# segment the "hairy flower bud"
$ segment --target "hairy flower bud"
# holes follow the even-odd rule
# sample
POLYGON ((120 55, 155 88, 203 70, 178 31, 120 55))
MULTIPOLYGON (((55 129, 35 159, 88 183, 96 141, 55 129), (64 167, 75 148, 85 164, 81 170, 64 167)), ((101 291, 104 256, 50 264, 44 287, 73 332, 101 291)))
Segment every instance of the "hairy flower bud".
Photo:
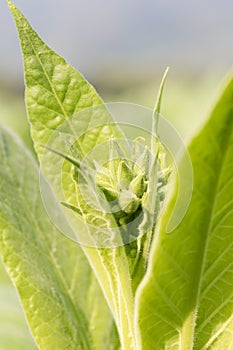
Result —
POLYGON ((119 195, 119 204, 122 210, 123 211, 128 214, 130 214, 134 213, 138 209, 140 202, 139 198, 133 193, 132 192, 127 190, 123 190, 119 195))
POLYGON ((126 162, 125 160, 121 160, 118 166, 117 174, 118 182, 119 186, 125 188, 123 189, 127 189, 131 180, 133 179, 133 174, 130 168, 126 162))
POLYGON ((131 182, 129 186, 129 188, 132 192, 133 193, 139 198, 141 198, 143 194, 146 190, 147 186, 146 182, 146 178, 144 174, 142 173, 140 174, 138 174, 131 182))

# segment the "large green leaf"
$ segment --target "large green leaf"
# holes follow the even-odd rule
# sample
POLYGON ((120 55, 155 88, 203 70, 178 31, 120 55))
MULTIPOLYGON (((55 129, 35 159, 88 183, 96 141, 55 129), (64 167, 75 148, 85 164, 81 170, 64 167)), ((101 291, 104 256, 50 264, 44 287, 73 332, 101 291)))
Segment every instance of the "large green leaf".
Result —
POLYGON ((47 215, 41 200, 39 186, 39 173, 37 165, 29 153, 18 140, 16 135, 9 134, 4 128, 0 128, 0 253, 10 276, 19 293, 23 307, 27 317, 31 331, 37 343, 41 349, 101 349, 106 348, 113 349, 118 343, 113 321, 97 282, 81 249, 78 245, 62 235, 51 223, 47 215))
MULTIPOLYGON (((32 136, 39 159, 42 160, 44 150, 40 145, 46 145, 53 134, 62 123, 67 120, 76 113, 87 108, 92 108, 102 104, 101 100, 89 83, 75 70, 45 44, 31 27, 28 22, 18 9, 8 0, 10 9, 14 17, 20 38, 24 61, 26 85, 26 103, 32 132, 32 136)), ((112 249, 97 249, 82 247, 95 273, 114 316, 117 324, 123 348, 127 350, 138 348, 134 326, 134 314, 133 295, 128 260, 124 247, 112 249)), ((117 127, 111 123, 111 117, 106 110, 101 115, 102 127, 88 133, 86 129, 98 125, 100 115, 95 116, 95 113, 87 114, 87 118, 77 120, 76 129, 80 135, 85 132, 84 136, 80 138, 79 146, 81 152, 85 153, 97 143, 120 135, 117 127)), ((48 162, 50 168, 43 169, 51 182, 56 187, 60 174, 55 175, 51 170, 54 163, 53 154, 48 162)), ((63 184, 67 196, 77 198, 69 175, 63 184)))
MULTIPOLYGON (((61 124, 71 116, 86 108, 104 104, 93 87, 72 67, 60 56, 52 50, 44 43, 33 29, 25 18, 12 2, 8 1, 9 7, 14 17, 18 31, 24 58, 24 67, 26 83, 26 103, 28 115, 31 125, 32 138, 36 149, 40 156, 43 150, 38 144, 46 144, 53 133, 61 124)), ((86 132, 87 126, 91 126, 93 116, 90 114, 88 119, 79 123, 78 128, 79 133, 81 133, 81 129, 86 132)), ((109 124, 109 129, 104 131, 104 137, 115 132, 117 135, 116 128, 112 130, 109 124)), ((101 132, 99 136, 101 139, 101 132)))
POLYGON ((138 316, 142 337, 142 344, 143 350, 162 349, 182 350, 199 349, 229 350, 233 348, 233 242, 232 229, 233 221, 232 208, 233 192, 232 187, 233 151, 232 147, 233 137, 232 131, 233 117, 233 79, 231 78, 224 92, 212 113, 207 123, 190 144, 189 150, 192 161, 194 174, 194 187, 191 203, 187 213, 179 226, 170 234, 166 234, 166 226, 174 204, 173 200, 163 218, 155 240, 149 268, 138 296, 138 316))

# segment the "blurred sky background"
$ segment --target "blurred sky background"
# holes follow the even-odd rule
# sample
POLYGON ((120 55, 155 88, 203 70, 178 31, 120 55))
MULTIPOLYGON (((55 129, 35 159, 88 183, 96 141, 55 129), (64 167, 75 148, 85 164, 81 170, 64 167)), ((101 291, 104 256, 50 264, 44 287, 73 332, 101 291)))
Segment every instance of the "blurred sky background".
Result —
MULTIPOLYGON (((21 9, 46 42, 91 79, 102 79, 103 74, 120 71, 127 71, 133 75, 141 77, 153 74, 168 65, 182 73, 187 73, 191 71, 203 73, 207 71, 216 70, 222 73, 226 71, 233 62, 233 2, 229 0, 197 0, 193 1, 181 0, 114 0, 72 0, 60 1, 56 0, 40 1, 15 0, 15 4, 21 9)), ((4 79, 10 78, 19 81, 21 78, 19 74, 22 70, 19 47, 12 19, 8 11, 6 1, 1 1, 0 22, 1 39, 0 44, 1 54, 0 67, 4 79)))
MULTIPOLYGON (((222 79, 231 68, 233 61, 233 0, 197 0, 193 1, 183 0, 68 0, 39 0, 14 0, 16 4, 26 16, 45 42, 81 72, 97 89, 106 102, 113 101, 127 101, 153 107, 160 80, 167 65, 171 67, 164 94, 162 113, 173 123, 186 141, 191 136, 203 121, 217 93, 222 79)), ((32 148, 24 103, 23 69, 19 43, 14 23, 5 0, 0 0, 0 121, 14 129, 23 139, 28 146, 32 148)), ((34 348, 15 291, 11 285, 0 261, 0 297, 0 308, 1 312, 0 325, 0 349, 12 349, 25 350, 34 348), (18 342, 22 339, 22 347, 18 342)))
MULTIPOLYGON (((167 65, 171 67, 164 96, 164 114, 174 122, 183 137, 189 135, 198 126, 198 122, 206 113, 221 80, 230 69, 233 62, 233 0, 208 0, 204 1, 166 0, 70 0, 62 1, 54 0, 42 1, 14 0, 16 4, 26 16, 45 42, 74 66, 91 82, 106 101, 128 101, 146 105, 152 107, 162 74, 167 65), (190 129, 190 120, 194 121, 190 129)), ((25 126, 19 117, 13 118, 14 111, 25 115, 23 103, 23 72, 21 55, 16 30, 6 2, 2 0, 0 4, 0 71, 1 77, 0 84, 1 94, 0 101, 1 113, 0 120, 4 120, 18 131, 24 134, 25 126), (11 101, 10 107, 8 101, 9 97, 11 101)))

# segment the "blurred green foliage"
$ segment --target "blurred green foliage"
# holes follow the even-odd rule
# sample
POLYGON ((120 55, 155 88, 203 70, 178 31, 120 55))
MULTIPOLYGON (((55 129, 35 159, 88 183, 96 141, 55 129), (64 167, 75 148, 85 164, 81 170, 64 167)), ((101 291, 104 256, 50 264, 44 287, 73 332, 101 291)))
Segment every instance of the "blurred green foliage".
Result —
MULTIPOLYGON (((161 114, 172 123, 185 141, 186 143, 204 121, 207 114, 212 106, 215 96, 218 96, 218 88, 220 89, 221 81, 218 75, 206 74, 196 76, 192 76, 191 72, 189 77, 185 76, 178 78, 173 76, 172 69, 171 69, 168 75, 163 95, 162 108, 161 114)), ((107 81, 103 84, 99 84, 99 91, 105 102, 130 102, 142 105, 151 108, 155 107, 154 106, 158 90, 163 72, 161 72, 161 76, 154 79, 142 82, 138 81, 127 86, 125 86, 118 84, 118 89, 115 85, 114 89, 110 89, 114 83, 113 79, 110 86, 107 81)))
POLYGON ((0 122, 14 130, 18 133, 23 140, 26 145, 31 149, 33 148, 30 136, 29 127, 26 116, 26 112, 25 108, 24 103, 23 91, 19 90, 13 91, 2 87, 0 90, 0 122))
MULTIPOLYGON (((167 80, 163 98, 162 111, 163 116, 170 120, 184 139, 187 141, 195 132, 203 121, 209 110, 216 94, 219 86, 219 79, 218 75, 206 75, 191 78, 184 77, 178 78, 174 78, 171 70, 167 80)), ((129 102, 138 104, 153 108, 157 92, 160 82, 160 76, 154 79, 148 78, 143 81, 127 78, 127 73, 121 80, 113 74, 107 79, 97 80, 95 86, 105 102, 129 102)), ((29 148, 33 149, 32 143, 30 137, 29 126, 26 117, 26 112, 24 104, 23 89, 19 89, 13 92, 0 88, 0 122, 8 126, 17 132, 29 148)))

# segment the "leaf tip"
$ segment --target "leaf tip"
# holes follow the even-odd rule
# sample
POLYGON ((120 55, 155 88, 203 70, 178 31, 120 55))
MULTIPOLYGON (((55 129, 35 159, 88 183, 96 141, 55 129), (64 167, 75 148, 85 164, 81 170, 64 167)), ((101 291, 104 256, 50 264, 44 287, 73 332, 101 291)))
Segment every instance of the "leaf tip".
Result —
POLYGON ((11 1, 9 0, 7 0, 8 8, 9 6, 10 10, 12 10, 16 8, 15 4, 11 1))
POLYGON ((160 112, 161 108, 162 98, 164 87, 166 80, 170 68, 168 65, 163 75, 161 83, 160 82, 159 93, 158 91, 156 102, 153 110, 152 119, 152 134, 155 135, 157 134, 158 130, 158 125, 160 112))
POLYGON ((160 85, 159 90, 156 101, 154 109, 154 114, 160 114, 161 105, 163 92, 165 84, 168 74, 170 68, 171 67, 167 66, 163 75, 162 80, 160 85))
POLYGON ((18 19, 18 16, 19 18, 22 14, 15 4, 10 0, 6 0, 8 5, 8 7, 16 23, 18 19))

